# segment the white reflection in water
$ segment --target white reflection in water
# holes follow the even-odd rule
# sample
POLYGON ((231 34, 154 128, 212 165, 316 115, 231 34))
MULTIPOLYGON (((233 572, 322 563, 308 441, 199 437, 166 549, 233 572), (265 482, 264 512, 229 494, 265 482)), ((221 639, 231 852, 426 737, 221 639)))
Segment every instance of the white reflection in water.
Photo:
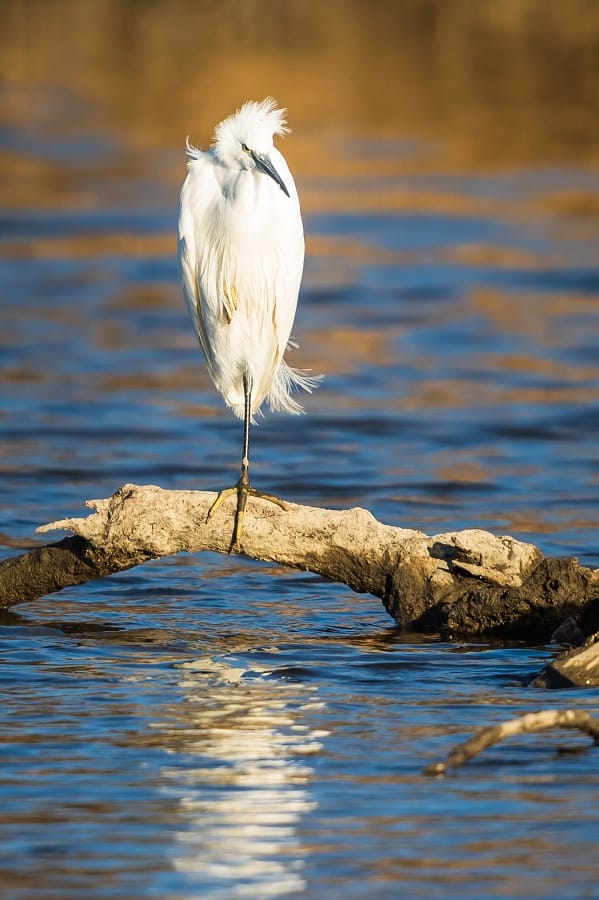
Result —
POLYGON ((306 886, 301 872, 306 851, 297 835, 297 822, 317 806, 310 793, 311 769, 304 759, 322 750, 321 738, 327 735, 302 723, 304 713, 323 706, 314 695, 316 688, 277 680, 264 670, 237 668, 227 662, 205 659, 182 665, 180 686, 186 700, 177 711, 177 720, 157 725, 179 763, 162 771, 170 794, 178 796, 181 814, 189 825, 175 833, 172 862, 177 871, 186 873, 206 898, 242 896, 277 897, 302 890, 306 886))

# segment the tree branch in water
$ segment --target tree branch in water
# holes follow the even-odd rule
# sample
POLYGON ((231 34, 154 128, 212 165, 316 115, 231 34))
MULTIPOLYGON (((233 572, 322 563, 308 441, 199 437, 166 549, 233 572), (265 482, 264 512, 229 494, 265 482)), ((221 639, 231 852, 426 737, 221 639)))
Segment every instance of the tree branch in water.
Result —
POLYGON ((467 741, 454 748, 444 761, 429 765, 424 771, 425 775, 444 775, 448 769, 460 767, 485 749, 515 735, 543 731, 554 728, 577 729, 593 738, 595 745, 599 745, 599 719, 591 717, 587 712, 568 709, 569 710, 549 710, 527 714, 521 717, 509 720, 499 725, 483 728, 467 741))
MULTIPOLYGON (((575 617, 585 635, 599 626, 599 572, 580 566, 576 559, 548 559, 536 547, 507 536, 497 537, 485 531, 473 529, 430 536, 418 531, 381 524, 365 509, 332 510, 287 503, 285 511, 253 497, 247 506, 242 544, 245 556, 311 572, 380 598, 386 609, 401 628, 455 635, 489 635, 546 640, 567 617, 575 617)), ((150 560, 183 552, 229 552, 235 499, 229 500, 208 523, 205 516, 216 495, 200 491, 165 491, 158 487, 127 484, 108 499, 87 501, 93 511, 88 517, 67 519, 42 526, 38 531, 69 530, 75 535, 0 563, 0 602, 5 608, 42 597, 66 587, 121 571, 150 560)))

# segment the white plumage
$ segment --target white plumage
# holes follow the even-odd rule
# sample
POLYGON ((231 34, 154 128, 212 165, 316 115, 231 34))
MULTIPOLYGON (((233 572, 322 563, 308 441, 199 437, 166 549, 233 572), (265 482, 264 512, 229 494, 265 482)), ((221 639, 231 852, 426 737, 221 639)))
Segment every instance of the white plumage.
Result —
POLYGON ((188 145, 188 173, 181 192, 179 223, 179 252, 184 294, 213 382, 226 403, 240 419, 244 416, 244 375, 248 378, 251 395, 251 413, 255 413, 266 399, 271 408, 299 414, 301 407, 289 394, 294 385, 310 390, 315 382, 288 366, 283 358, 294 320, 304 260, 304 240, 299 201, 295 184, 284 157, 273 145, 273 136, 286 133, 284 111, 276 108, 271 98, 260 103, 249 102, 216 127, 213 146, 206 153, 188 145))
POLYGON ((204 152, 188 144, 188 173, 181 191, 179 217, 179 256, 184 295, 213 381, 228 407, 245 422, 241 477, 235 487, 221 492, 209 513, 209 518, 229 494, 237 493, 238 501, 232 545, 238 544, 247 496, 259 496, 282 505, 280 501, 256 491, 249 483, 249 423, 266 399, 271 409, 300 413, 302 408, 290 394, 295 386, 311 391, 318 380, 288 366, 283 359, 294 320, 304 260, 304 236, 299 201, 295 184, 283 155, 274 147, 273 137, 286 134, 285 111, 277 108, 274 100, 268 98, 260 103, 250 101, 216 127, 212 147, 204 152))

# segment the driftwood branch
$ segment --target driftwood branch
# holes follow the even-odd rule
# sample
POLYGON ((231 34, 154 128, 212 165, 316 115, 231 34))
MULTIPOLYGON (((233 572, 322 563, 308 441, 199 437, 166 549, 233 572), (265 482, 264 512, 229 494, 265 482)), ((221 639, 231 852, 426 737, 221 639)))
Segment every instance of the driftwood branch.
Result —
MULTIPOLYGON (((548 559, 533 545, 475 529, 430 536, 418 531, 381 524, 365 509, 331 510, 286 503, 286 510, 252 497, 246 511, 242 544, 245 556, 312 572, 350 586, 355 592, 377 595, 400 627, 420 631, 527 638, 543 643, 567 617, 575 617, 584 635, 599 628, 599 573, 579 565, 576 559, 548 559)), ((75 535, 0 563, 0 604, 6 608, 158 558, 184 551, 229 552, 234 499, 228 500, 208 524, 205 517, 215 494, 197 491, 165 491, 155 486, 125 485, 108 499, 87 501, 94 512, 84 518, 68 519, 42 526, 38 531, 69 530, 75 535)))
POLYGON ((599 631, 587 638, 581 646, 577 646, 556 656, 532 682, 532 686, 545 688, 586 687, 599 684, 599 631))
POLYGON ((429 765, 424 771, 424 775, 441 775, 451 768, 458 768, 488 747, 515 735, 543 731, 555 728, 579 730, 593 738, 595 745, 599 745, 599 719, 591 717, 586 711, 566 710, 549 710, 527 714, 521 717, 509 720, 499 725, 483 728, 467 741, 454 748, 444 761, 429 765))

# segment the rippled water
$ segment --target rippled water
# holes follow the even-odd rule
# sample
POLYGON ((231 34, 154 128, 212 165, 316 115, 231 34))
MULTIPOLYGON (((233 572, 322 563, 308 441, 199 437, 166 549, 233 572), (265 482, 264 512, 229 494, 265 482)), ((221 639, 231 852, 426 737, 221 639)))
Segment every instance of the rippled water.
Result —
MULTIPOLYGON (((206 555, 172 557, 17 608, 0 619, 0 882, 5 900, 103 898, 360 897, 598 897, 598 754, 578 735, 533 735, 493 748, 445 780, 423 778, 421 770, 477 728, 530 710, 571 706, 597 712, 597 691, 545 692, 526 687, 550 648, 440 642, 435 635, 398 635, 378 601, 313 577, 243 560, 206 555)), ((477 526, 531 540, 549 554, 573 555, 598 566, 599 282, 599 168, 581 157, 472 164, 444 166, 434 143, 372 119, 369 139, 342 104, 338 121, 323 126, 313 101, 288 82, 299 125, 285 143, 303 202, 308 252, 292 363, 326 375, 301 419, 267 414, 253 433, 254 482, 286 498, 318 505, 364 505, 385 522, 434 532, 477 526)), ((9 61, 26 48, 23 14, 36 10, 42 20, 30 69, 4 71, 0 153, 9 176, 0 208, 0 423, 0 554, 4 559, 36 541, 36 525, 83 511, 85 499, 108 496, 125 482, 214 490, 230 482, 239 466, 240 428, 213 391, 192 336, 177 281, 174 238, 178 187, 184 174, 182 122, 177 132, 162 101, 170 139, 140 138, 145 98, 129 132, 117 110, 127 41, 115 49, 115 73, 78 18, 77 32, 90 54, 68 58, 77 76, 36 77, 44 49, 55 54, 54 32, 40 5, 13 2, 9 61)), ((117 6, 94 3, 98 34, 117 6)), ((307 72, 313 58, 298 51, 298 66, 307 72)), ((278 64, 265 54, 264 67, 272 76, 278 64)))

